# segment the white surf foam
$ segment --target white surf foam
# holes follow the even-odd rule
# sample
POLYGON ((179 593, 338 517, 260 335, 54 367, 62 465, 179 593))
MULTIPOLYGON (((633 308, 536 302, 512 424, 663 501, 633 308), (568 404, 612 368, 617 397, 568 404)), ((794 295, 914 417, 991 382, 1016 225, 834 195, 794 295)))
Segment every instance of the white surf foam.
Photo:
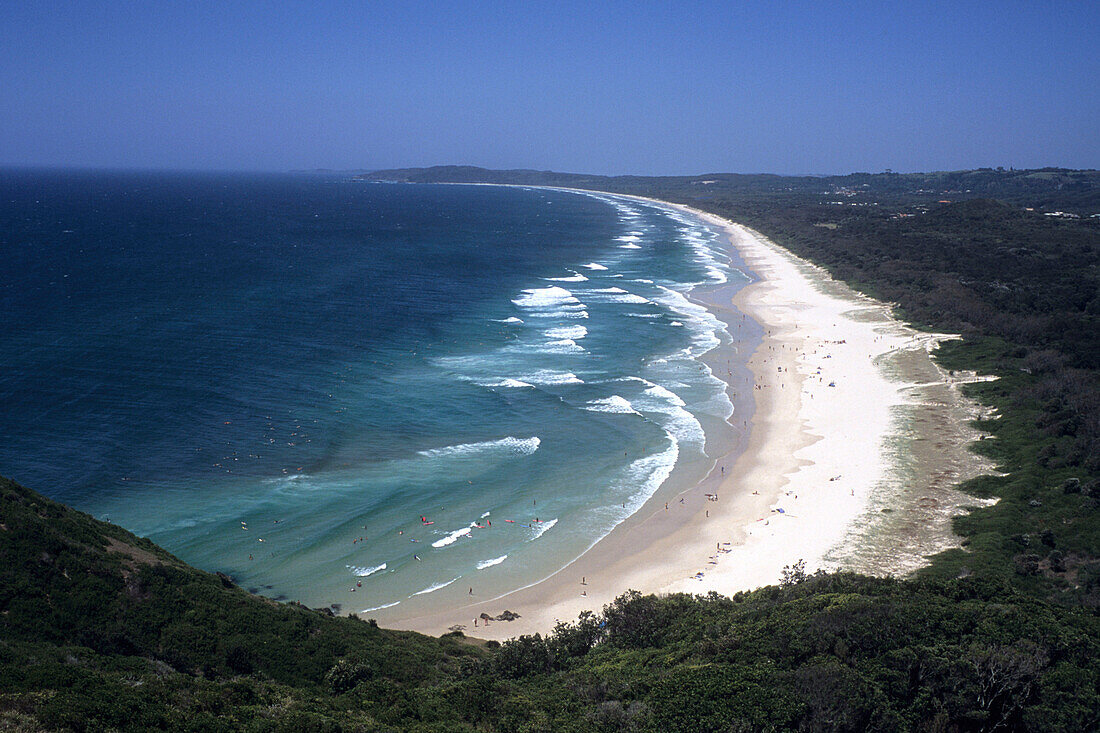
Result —
POLYGON ((592 263, 584 264, 583 267, 587 268, 594 271, 606 271, 608 268, 605 266, 598 263, 592 263))
POLYGON ((545 336, 551 339, 582 339, 587 335, 588 331, 586 327, 582 325, 571 325, 567 326, 559 326, 546 329, 545 336))
POLYGON ((550 341, 537 348, 537 350, 552 353, 584 353, 586 350, 571 339, 559 339, 561 340, 550 341))
POLYGON ((552 370, 544 369, 523 376, 523 379, 535 384, 544 385, 583 384, 584 381, 571 372, 560 372, 552 370))
POLYGON ((379 610, 392 607, 398 605, 401 601, 396 601, 394 602, 364 609, 359 613, 367 613, 372 611, 379 610))
POLYGON ((664 305, 678 315, 685 317, 686 325, 691 330, 692 345, 686 354, 692 357, 698 357, 719 346, 721 341, 717 334, 726 332, 726 325, 701 305, 691 302, 681 293, 673 289, 658 285, 659 294, 654 296, 654 300, 664 305))
POLYGON ((627 504, 627 515, 634 513, 656 492, 672 473, 679 456, 679 449, 676 439, 666 431, 671 444, 662 452, 642 457, 632 462, 625 470, 625 485, 638 487, 627 504))
POLYGON ((519 388, 523 388, 525 387, 530 388, 534 385, 515 379, 507 378, 498 382, 484 384, 483 386, 490 387, 519 388))
POLYGON ((518 306, 526 308, 542 308, 559 307, 567 305, 581 305, 571 292, 559 286, 551 286, 544 288, 535 288, 523 290, 518 298, 511 301, 518 306))
POLYGON ((646 304, 652 302, 643 297, 618 287, 591 289, 585 293, 596 298, 601 302, 614 303, 646 304))
POLYGON ((642 248, 638 245, 633 243, 628 243, 626 244, 620 245, 620 248, 627 249, 632 249, 636 250, 642 248))
POLYGON ((434 584, 420 591, 418 591, 412 594, 413 596, 430 593, 448 586, 460 578, 457 577, 449 581, 434 584))
POLYGON ((686 443, 700 450, 704 447, 706 438, 705 431, 697 418, 685 408, 685 402, 677 395, 658 384, 644 390, 645 398, 636 399, 633 403, 633 407, 652 419, 653 412, 662 415, 664 419, 657 420, 678 443, 686 443))
POLYGON ((527 541, 533 541, 543 535, 557 523, 558 519, 557 518, 543 522, 540 522, 533 525, 534 533, 532 537, 527 541))
POLYGON ((527 317, 534 318, 573 319, 587 319, 589 315, 584 304, 567 305, 554 309, 544 309, 529 311, 527 317))
POLYGON ((538 449, 540 442, 539 437, 521 438, 510 436, 496 440, 455 445, 418 451, 418 454, 428 457, 466 457, 493 450, 503 450, 522 455, 530 455, 538 449))
POLYGON ((608 296, 603 299, 606 302, 624 304, 646 304, 651 303, 651 301, 641 296, 631 293, 625 293, 627 294, 608 296))
POLYGON ((504 347, 503 351, 510 353, 544 354, 578 354, 587 353, 585 349, 571 339, 560 339, 556 340, 536 343, 526 343, 514 344, 504 347))
POLYGON ((468 525, 467 527, 452 531, 446 536, 432 543, 431 546, 435 548, 440 548, 452 544, 462 537, 468 536, 472 533, 473 527, 468 525))
POLYGON ((568 270, 574 274, 569 276, 557 277, 547 277, 542 279, 547 281, 568 282, 583 282, 588 280, 587 277, 573 270, 568 270))
POLYGON ((352 566, 348 565, 347 568, 351 570, 353 574, 359 577, 367 577, 373 574, 387 569, 387 563, 382 563, 381 565, 370 567, 352 566))
POLYGON ((585 409, 596 412, 601 412, 627 414, 639 414, 627 399, 618 395, 614 395, 610 397, 594 400, 587 403, 585 409))
POLYGON ((510 317, 503 319, 492 319, 496 322, 503 323, 517 323, 521 324, 525 322, 517 317, 510 317))
POLYGON ((682 407, 686 406, 686 402, 676 394, 670 390, 658 384, 654 384, 643 391, 647 394, 653 395, 668 402, 673 405, 682 407))
POLYGON ((504 555, 497 558, 479 561, 476 566, 479 571, 502 563, 507 559, 508 555, 504 555))

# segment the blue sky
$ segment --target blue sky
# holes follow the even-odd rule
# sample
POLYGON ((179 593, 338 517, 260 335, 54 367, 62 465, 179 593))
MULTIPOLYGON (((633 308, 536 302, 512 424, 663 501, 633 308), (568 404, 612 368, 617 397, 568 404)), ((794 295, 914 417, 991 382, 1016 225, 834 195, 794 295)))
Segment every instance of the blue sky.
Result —
POLYGON ((1100 2, 468 2, 317 2, 309 3, 127 2, 3 2, 0 13, 0 165, 272 170, 308 168, 373 168, 457 163, 599 173, 680 174, 711 172, 840 173, 855 171, 956 169, 983 166, 1100 167, 1100 2))

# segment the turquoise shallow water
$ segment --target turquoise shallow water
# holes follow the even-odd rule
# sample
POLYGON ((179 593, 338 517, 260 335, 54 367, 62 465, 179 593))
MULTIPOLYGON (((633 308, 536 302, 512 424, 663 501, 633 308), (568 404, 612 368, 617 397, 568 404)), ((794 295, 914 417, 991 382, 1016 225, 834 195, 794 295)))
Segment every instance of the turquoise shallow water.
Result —
POLYGON ((0 470, 25 484, 152 538, 199 567, 231 573, 242 585, 273 596, 355 611, 424 603, 475 585, 502 591, 536 582, 571 560, 644 503, 675 470, 683 481, 700 477, 714 464, 706 446, 722 442, 733 407, 700 356, 731 338, 724 324, 685 297, 695 287, 742 281, 705 223, 671 209, 606 195, 478 186, 400 186, 322 177, 9 172, 2 174, 4 241, 17 276, 0 290, 5 351, 0 360, 0 417, 15 437, 0 447, 0 470))

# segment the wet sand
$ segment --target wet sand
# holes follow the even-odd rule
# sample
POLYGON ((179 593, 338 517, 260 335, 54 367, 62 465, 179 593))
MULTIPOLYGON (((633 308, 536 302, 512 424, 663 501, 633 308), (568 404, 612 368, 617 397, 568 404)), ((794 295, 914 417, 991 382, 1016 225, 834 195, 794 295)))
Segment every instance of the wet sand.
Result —
POLYGON ((731 444, 706 448, 717 462, 709 477, 690 487, 663 486, 648 503, 575 561, 536 585, 497 597, 470 596, 469 603, 410 618, 378 612, 381 625, 438 634, 457 628, 477 637, 498 639, 551 630, 557 621, 571 621, 584 610, 597 611, 628 589, 650 592, 734 593, 779 581, 783 567, 804 559, 807 570, 839 567, 880 574, 905 572, 923 564, 925 555, 958 544, 950 531, 950 517, 979 502, 956 491, 953 485, 990 467, 965 447, 979 436, 968 425, 980 408, 961 396, 958 385, 974 375, 948 375, 936 366, 929 353, 945 336, 914 331, 892 317, 889 306, 865 297, 749 229, 699 211, 678 207, 718 227, 756 280, 738 291, 732 287, 698 288, 689 295, 727 323, 736 341, 709 352, 703 359, 717 376, 727 380, 727 391, 735 405, 731 444), (738 331, 763 327, 764 333, 745 371, 743 356, 736 353, 738 331), (521 616, 517 620, 484 622, 480 615, 498 616, 506 609, 521 616))

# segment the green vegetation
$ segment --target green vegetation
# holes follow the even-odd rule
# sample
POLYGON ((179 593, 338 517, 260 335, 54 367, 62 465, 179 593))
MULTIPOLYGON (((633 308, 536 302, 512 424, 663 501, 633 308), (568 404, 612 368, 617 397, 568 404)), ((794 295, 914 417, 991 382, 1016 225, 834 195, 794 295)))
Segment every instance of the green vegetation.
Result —
POLYGON ((278 604, 238 589, 228 577, 208 574, 189 567, 146 540, 51 501, 8 480, 0 478, 0 632, 1 726, 28 714, 43 727, 81 730, 122 729, 301 729, 287 720, 348 721, 333 694, 353 687, 374 690, 374 702, 357 711, 356 720, 400 718, 405 691, 453 677, 462 666, 482 657, 481 650, 454 637, 435 639, 412 633, 387 631, 355 618, 338 618, 294 604, 278 604))
POLYGON ((144 540, 3 480, 0 486, 0 700, 0 728, 18 730, 494 731, 1009 730, 1085 730, 1100 725, 1100 672, 1092 663, 1100 652, 1100 617, 1081 608, 1066 608, 1022 593, 1002 582, 980 579, 895 581, 841 574, 808 576, 798 567, 790 569, 783 585, 727 598, 625 594, 598 616, 586 615, 551 632, 482 648, 453 633, 438 639, 380 629, 371 622, 273 602, 244 593, 225 578, 191 569, 144 540))
POLYGON ((991 169, 913 174, 886 173, 823 177, 718 174, 687 177, 605 177, 530 171, 490 171, 463 166, 376 172, 368 178, 403 181, 474 181, 567 186, 649 196, 693 206, 754 228, 786 248, 822 266, 857 289, 896 305, 899 315, 921 328, 962 334, 965 340, 943 345, 937 357, 946 368, 997 376, 997 381, 969 385, 966 392, 996 410, 999 417, 979 425, 992 436, 973 447, 996 461, 1006 476, 979 478, 963 488, 983 498, 996 497, 999 503, 956 520, 955 530, 964 537, 964 549, 944 553, 922 574, 943 579, 974 573, 1008 582, 1023 591, 1066 604, 1100 608, 1100 216, 1100 171, 991 169))
POLYGON ((648 195, 689 204, 746 223, 867 292, 897 303, 899 311, 918 325, 964 334, 937 353, 943 367, 999 376, 967 389, 999 415, 980 424, 992 437, 974 445, 1005 473, 973 480, 964 489, 999 502, 956 520, 965 546, 942 554, 911 580, 873 579, 844 573, 807 575, 799 565, 788 569, 782 584, 728 598, 626 594, 597 614, 501 645, 477 643, 456 633, 437 639, 246 594, 229 579, 190 568, 148 541, 47 499, 4 478, 0 485, 0 730, 495 731, 1005 731, 1100 730, 1100 408, 1100 220, 1042 215, 1056 210, 1083 215, 1100 212, 1100 174, 1089 171, 971 171, 929 174, 860 174, 830 178, 723 175, 671 178, 573 176, 546 172, 445 168, 374 173, 387 180, 479 181, 572 186, 648 195))

